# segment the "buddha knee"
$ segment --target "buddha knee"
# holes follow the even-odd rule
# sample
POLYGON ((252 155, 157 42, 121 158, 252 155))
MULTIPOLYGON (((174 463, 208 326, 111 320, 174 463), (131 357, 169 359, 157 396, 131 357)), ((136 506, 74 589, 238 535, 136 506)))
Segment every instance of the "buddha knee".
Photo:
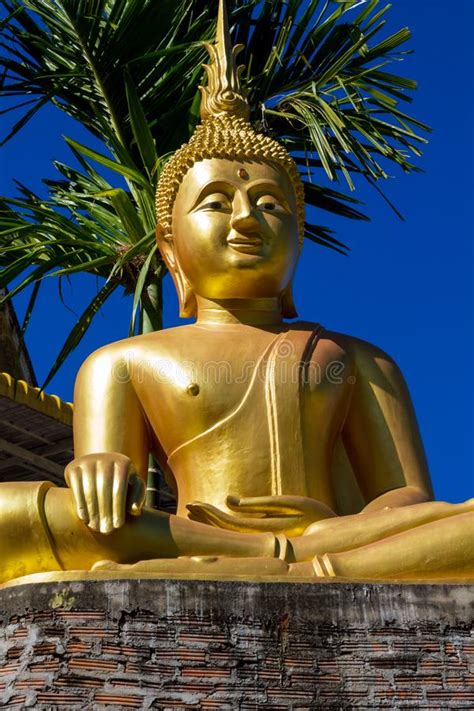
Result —
POLYGON ((0 484, 0 583, 25 575, 36 572, 62 569, 55 554, 44 511, 44 502, 47 491, 54 485, 48 482, 12 482, 0 484))

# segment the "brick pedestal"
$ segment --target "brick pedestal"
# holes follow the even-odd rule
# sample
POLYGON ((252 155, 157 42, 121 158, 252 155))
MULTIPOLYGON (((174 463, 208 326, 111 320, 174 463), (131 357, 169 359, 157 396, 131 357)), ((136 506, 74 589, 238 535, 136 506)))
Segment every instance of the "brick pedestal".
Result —
POLYGON ((238 709, 245 711, 262 708, 277 709, 425 708, 430 709, 474 708, 474 585, 418 585, 343 583, 261 583, 166 580, 104 580, 21 585, 0 591, 0 709, 238 709))

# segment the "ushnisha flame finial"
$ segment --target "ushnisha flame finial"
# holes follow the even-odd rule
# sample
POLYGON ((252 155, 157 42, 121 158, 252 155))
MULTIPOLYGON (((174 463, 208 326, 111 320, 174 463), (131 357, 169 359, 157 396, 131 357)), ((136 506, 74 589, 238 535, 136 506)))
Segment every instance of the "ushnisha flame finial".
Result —
POLYGON ((202 95, 200 115, 202 120, 225 114, 231 115, 248 120, 250 113, 246 92, 241 88, 240 79, 244 66, 237 66, 236 58, 245 46, 241 44, 232 47, 229 29, 225 0, 219 0, 219 9, 215 44, 205 43, 211 59, 211 64, 203 64, 208 77, 208 85, 200 88, 202 95))

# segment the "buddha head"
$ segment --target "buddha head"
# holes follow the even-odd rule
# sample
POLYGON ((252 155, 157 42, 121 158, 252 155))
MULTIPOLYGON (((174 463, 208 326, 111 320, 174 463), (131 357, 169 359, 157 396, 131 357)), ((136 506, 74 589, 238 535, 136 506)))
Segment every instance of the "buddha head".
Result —
POLYGON ((240 82, 241 67, 236 67, 235 59, 242 46, 231 47, 224 1, 220 0, 216 44, 206 45, 211 57, 211 65, 204 65, 208 75, 208 87, 202 87, 201 122, 188 143, 182 146, 167 163, 161 174, 157 189, 157 240, 163 258, 174 280, 179 296, 181 317, 196 316, 196 296, 214 300, 260 298, 279 298, 283 317, 295 317, 291 286, 304 231, 304 191, 296 165, 284 147, 271 138, 255 131, 249 122, 249 106, 240 82))

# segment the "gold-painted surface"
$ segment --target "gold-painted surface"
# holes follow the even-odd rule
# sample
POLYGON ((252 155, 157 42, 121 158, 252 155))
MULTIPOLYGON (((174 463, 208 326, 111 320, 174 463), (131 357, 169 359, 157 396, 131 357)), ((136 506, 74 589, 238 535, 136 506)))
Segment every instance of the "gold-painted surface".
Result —
POLYGON ((309 583, 314 585, 358 583, 365 584, 372 582, 385 585, 407 583, 418 585, 449 584, 467 584, 472 583, 472 577, 434 578, 430 579, 416 578, 408 580, 393 578, 376 578, 372 579, 341 577, 315 577, 314 564, 310 563, 298 564, 301 569, 296 576, 287 565, 283 573, 268 574, 256 572, 255 565, 251 572, 239 573, 233 572, 216 574, 215 570, 210 571, 203 566, 190 575, 189 569, 185 572, 177 572, 169 566, 159 572, 125 570, 117 565, 115 570, 96 570, 92 573, 84 570, 75 570, 60 572, 38 573, 20 577, 0 585, 0 590, 26 585, 35 585, 47 583, 65 583, 83 581, 141 580, 145 579, 160 580, 237 581, 253 583, 309 583), (306 574, 302 566, 307 566, 306 574))
MULTIPOLYGON (((291 286, 299 253, 302 199, 286 151, 278 158, 276 144, 256 135, 242 117, 229 112, 206 119, 188 144, 164 172, 158 190, 158 245, 177 286, 183 315, 197 313, 196 323, 117 342, 94 353, 83 365, 76 381, 74 419, 75 457, 64 472, 70 489, 46 488, 38 484, 0 485, 0 583, 38 572, 59 580, 68 571, 82 570, 81 576, 174 576, 265 579, 446 580, 474 578, 474 499, 461 504, 434 503, 427 464, 409 393, 398 367, 383 351, 363 341, 324 329, 318 323, 284 322, 284 316, 294 315, 291 286), (179 496, 177 516, 144 508, 144 482, 151 450, 179 496)), ((217 46, 213 62, 220 62, 221 51, 229 42, 217 46)), ((227 82, 230 62, 223 67, 227 82)))
MULTIPOLYGON (((297 583, 306 582, 314 584, 341 583, 347 583, 349 579, 341 578, 315 578, 310 563, 311 570, 308 575, 297 577, 288 575, 288 566, 285 565, 284 574, 260 574, 255 571, 255 565, 251 573, 248 569, 245 573, 230 572, 217 574, 214 568, 210 571, 203 566, 191 573, 188 566, 186 572, 177 572, 169 566, 159 572, 125 570, 119 566, 113 570, 96 570, 92 573, 84 570, 75 570, 60 572, 37 573, 17 578, 0 585, 0 590, 26 585, 49 583, 63 583, 83 581, 134 580, 146 579, 161 580, 204 580, 241 581, 263 583, 293 582, 297 583)), ((446 580, 429 582, 446 582, 446 580)), ((354 582, 367 582, 362 580, 354 582)), ((398 582, 393 580, 388 582, 398 582)))
MULTIPOLYGON (((183 180, 189 170, 194 164, 207 159, 220 158, 229 158, 241 161, 264 161, 273 163, 285 172, 292 183, 296 199, 299 241, 301 247, 304 234, 305 211, 303 186, 296 164, 283 146, 268 136, 256 132, 248 121, 249 109, 245 92, 241 90, 240 81, 241 68, 237 67, 235 59, 242 46, 232 48, 228 30, 227 14, 224 0, 220 0, 216 45, 206 44, 211 60, 211 65, 205 65, 209 80, 208 86, 202 88, 202 123, 198 125, 189 142, 181 147, 168 161, 160 175, 156 195, 157 223, 162 240, 169 240, 173 238, 172 216, 174 203, 183 180)), ((194 303, 184 304, 178 284, 182 316, 196 316, 194 303)), ((296 315, 289 309, 285 315, 290 318, 296 315)))
POLYGON ((48 482, 14 482, 0 484, 0 583, 5 581, 40 571, 57 571, 63 569, 57 557, 54 543, 51 537, 46 519, 44 501, 48 491, 53 485, 48 482))
POLYGON ((73 412, 73 407, 71 403, 65 402, 55 395, 49 395, 45 393, 39 388, 30 385, 24 381, 14 379, 9 373, 0 373, 0 397, 5 397, 13 401, 26 406, 58 421, 68 426, 72 426, 73 412))
POLYGON ((215 44, 204 43, 211 59, 210 65, 204 65, 208 79, 208 86, 200 88, 202 97, 200 114, 202 120, 221 114, 228 114, 248 120, 250 113, 246 92, 241 88, 240 75, 244 69, 243 65, 237 67, 236 62, 237 55, 245 48, 242 44, 232 47, 229 31, 227 14, 224 0, 219 0, 219 11, 215 44))

